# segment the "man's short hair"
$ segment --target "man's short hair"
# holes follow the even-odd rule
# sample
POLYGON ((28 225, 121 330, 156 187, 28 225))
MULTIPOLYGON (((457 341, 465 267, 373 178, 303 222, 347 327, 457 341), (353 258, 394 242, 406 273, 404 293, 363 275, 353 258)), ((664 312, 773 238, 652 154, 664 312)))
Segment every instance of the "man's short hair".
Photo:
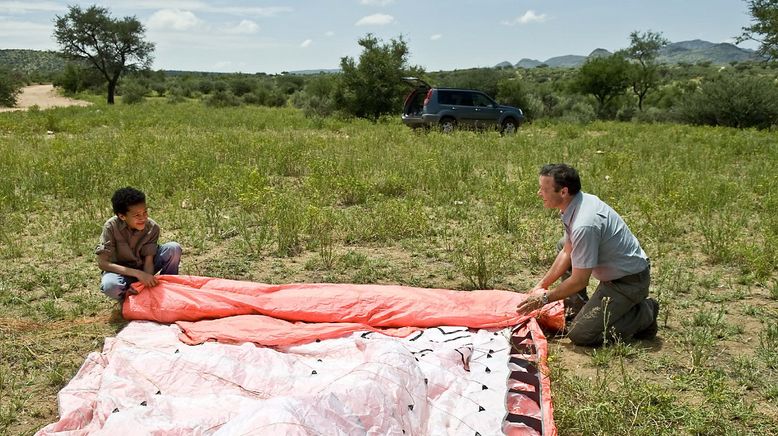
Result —
POLYGON ((126 214, 131 206, 141 203, 145 203, 146 199, 145 195, 143 192, 131 187, 124 187, 115 191, 111 199, 113 210, 115 214, 126 214))
POLYGON ((570 195, 575 195, 581 190, 581 184, 579 175, 576 169, 566 164, 560 163, 558 164, 548 164, 542 167, 539 174, 541 176, 548 176, 553 178, 555 186, 555 191, 557 192, 566 186, 570 195))

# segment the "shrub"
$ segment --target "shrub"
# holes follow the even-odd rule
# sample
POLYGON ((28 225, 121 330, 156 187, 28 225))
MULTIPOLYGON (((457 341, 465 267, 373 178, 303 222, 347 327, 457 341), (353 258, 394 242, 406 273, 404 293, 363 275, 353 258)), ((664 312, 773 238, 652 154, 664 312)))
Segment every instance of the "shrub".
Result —
POLYGON ((21 80, 9 71, 0 70, 0 106, 14 107, 17 102, 17 97, 21 90, 21 80))
POLYGON ((240 106, 241 100, 231 93, 226 91, 217 91, 204 100, 206 105, 214 107, 223 107, 240 106))
POLYGON ((518 78, 514 78, 500 81, 498 85, 498 92, 495 98, 502 104, 509 105, 519 108, 523 111, 526 121, 530 121, 539 117, 543 110, 543 104, 541 100, 530 93, 518 78))
POLYGON ((121 87, 122 103, 127 104, 135 104, 143 102, 145 99, 146 95, 149 91, 146 87, 139 83, 135 82, 129 82, 121 87))
POLYGON ((778 123, 778 88, 773 81, 761 77, 742 76, 736 77, 730 74, 723 74, 710 81, 703 83, 698 90, 687 94, 681 101, 678 111, 679 120, 692 124, 746 128, 753 127, 764 129, 778 123))

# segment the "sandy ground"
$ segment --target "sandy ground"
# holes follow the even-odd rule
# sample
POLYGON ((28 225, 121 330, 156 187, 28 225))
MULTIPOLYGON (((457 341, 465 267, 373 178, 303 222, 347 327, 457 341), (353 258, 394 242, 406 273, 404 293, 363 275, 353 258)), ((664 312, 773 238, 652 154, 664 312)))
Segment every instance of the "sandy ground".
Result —
POLYGON ((57 93, 52 84, 45 84, 43 85, 35 85, 23 87, 21 92, 18 97, 17 102, 17 107, 12 108, 0 107, 0 112, 26 110, 30 107, 36 105, 41 109, 45 109, 54 107, 77 106, 87 106, 91 104, 90 102, 63 97, 57 93))

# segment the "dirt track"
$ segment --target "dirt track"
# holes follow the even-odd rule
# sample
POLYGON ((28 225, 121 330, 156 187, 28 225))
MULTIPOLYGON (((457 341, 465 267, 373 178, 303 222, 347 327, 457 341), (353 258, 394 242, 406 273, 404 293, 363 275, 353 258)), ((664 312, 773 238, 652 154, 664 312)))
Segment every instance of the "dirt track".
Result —
POLYGON ((35 105, 42 109, 55 107, 76 106, 87 106, 91 104, 90 102, 63 97, 57 93, 51 84, 34 85, 23 87, 21 92, 17 100, 17 106, 13 108, 0 107, 0 112, 26 110, 35 105))

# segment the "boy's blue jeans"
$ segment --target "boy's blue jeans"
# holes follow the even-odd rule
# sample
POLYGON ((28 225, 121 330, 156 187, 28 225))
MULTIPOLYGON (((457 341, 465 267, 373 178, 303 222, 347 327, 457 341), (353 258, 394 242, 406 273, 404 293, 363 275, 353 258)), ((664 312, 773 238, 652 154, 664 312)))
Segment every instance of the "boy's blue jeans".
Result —
MULTIPOLYGON (((177 275, 182 251, 181 246, 175 242, 168 242, 158 247, 154 259, 154 271, 163 274, 177 275)), ((134 277, 126 276, 110 272, 104 272, 102 276, 101 285, 101 291, 110 298, 121 301, 130 285, 138 280, 134 277)))

